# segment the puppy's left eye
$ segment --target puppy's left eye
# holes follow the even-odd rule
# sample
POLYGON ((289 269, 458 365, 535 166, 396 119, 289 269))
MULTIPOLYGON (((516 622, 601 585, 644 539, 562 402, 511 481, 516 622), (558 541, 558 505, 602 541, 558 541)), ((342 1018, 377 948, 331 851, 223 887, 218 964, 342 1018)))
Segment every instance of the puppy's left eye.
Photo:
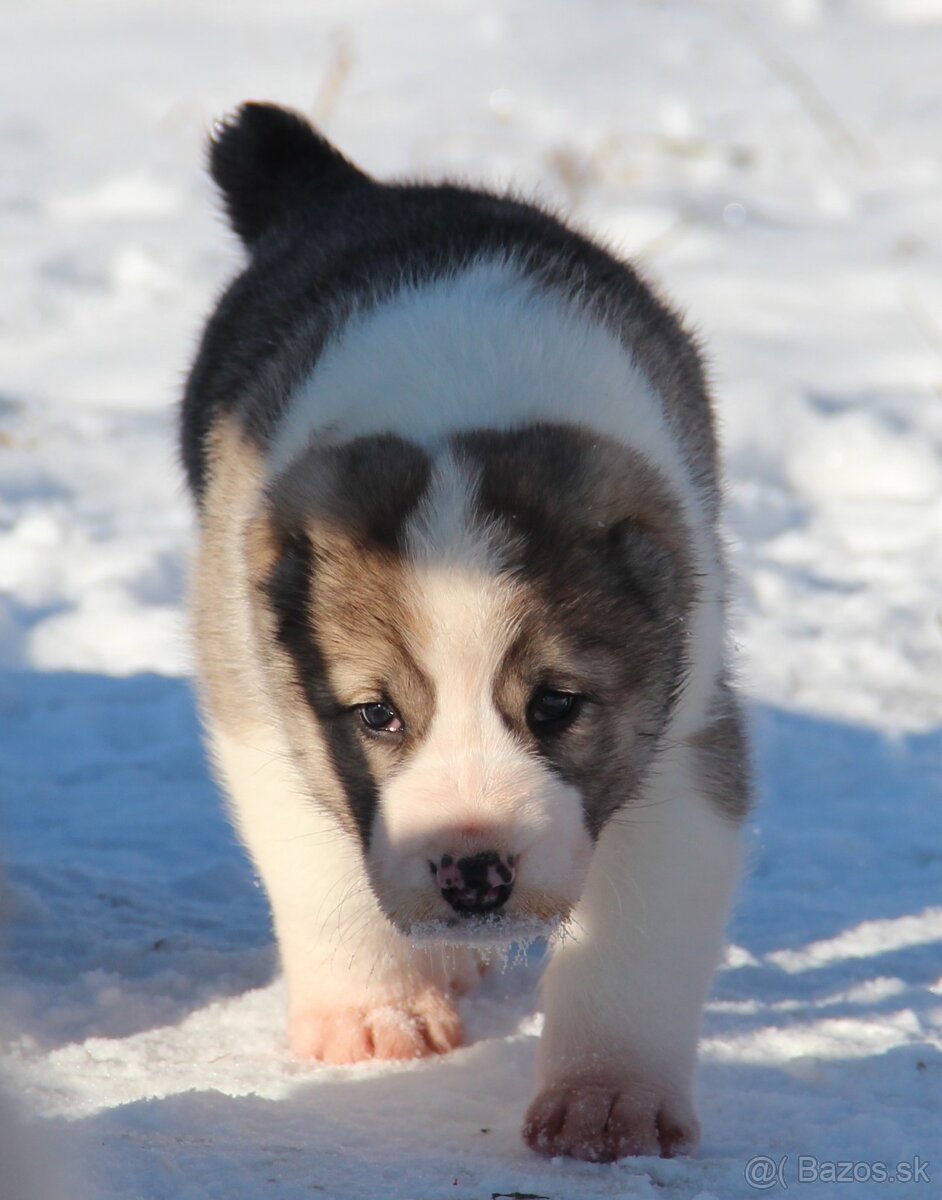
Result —
POLYGON ((579 694, 552 689, 540 689, 533 696, 527 709, 527 721, 532 732, 538 736, 554 733, 563 729, 573 722, 581 709, 582 698, 579 694))

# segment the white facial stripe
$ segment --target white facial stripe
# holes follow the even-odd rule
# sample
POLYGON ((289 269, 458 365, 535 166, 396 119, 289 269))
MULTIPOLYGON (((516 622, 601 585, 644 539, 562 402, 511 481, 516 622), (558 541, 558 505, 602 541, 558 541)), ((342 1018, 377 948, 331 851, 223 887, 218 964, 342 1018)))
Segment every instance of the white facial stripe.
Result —
POLYGON ((406 555, 419 573, 430 569, 456 571, 460 576, 491 584, 503 565, 501 550, 501 531, 494 525, 483 525, 475 518, 474 501, 478 482, 476 469, 470 464, 457 459, 449 449, 436 460, 432 478, 423 498, 407 525, 405 532, 406 555))
POLYGON ((413 601, 423 637, 414 650, 422 670, 433 682, 436 695, 435 716, 420 754, 427 763, 448 761, 454 774, 452 802, 460 808, 480 806, 487 791, 481 772, 495 770, 498 761, 517 762, 520 756, 494 705, 495 678, 515 632, 516 588, 507 576, 499 577, 501 558, 498 531, 477 523, 472 505, 477 481, 474 469, 448 452, 440 458, 422 505, 409 522, 405 538, 412 572, 413 601))
POLYGON ((515 615, 519 602, 512 579, 499 575, 502 564, 497 528, 482 526, 475 518, 473 502, 477 482, 475 469, 448 452, 438 460, 427 495, 408 526, 406 541, 413 575, 416 607, 424 634, 417 650, 422 668, 435 683, 436 711, 427 742, 443 753, 469 761, 482 753, 501 756, 513 746, 494 705, 495 676, 515 634, 515 615))
POLYGON ((499 769, 497 764, 518 762, 520 756, 494 705, 495 677, 514 634, 515 589, 510 579, 497 577, 501 559, 495 536, 475 523, 472 504, 475 481, 469 468, 448 455, 439 462, 425 503, 410 523, 407 540, 413 573, 414 600, 423 634, 417 651, 421 667, 433 682, 436 695, 435 716, 419 756, 427 768, 444 767, 452 777, 450 803, 468 819, 481 815, 481 806, 499 801, 495 789, 487 787, 486 773, 499 769))

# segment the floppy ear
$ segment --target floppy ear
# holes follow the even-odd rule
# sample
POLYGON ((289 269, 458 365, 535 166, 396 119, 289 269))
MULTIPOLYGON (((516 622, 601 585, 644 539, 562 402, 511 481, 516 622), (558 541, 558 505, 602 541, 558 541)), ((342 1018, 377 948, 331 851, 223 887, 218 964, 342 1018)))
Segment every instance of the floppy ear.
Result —
POLYGON ((682 599, 678 594, 679 574, 677 556, 665 539, 660 538, 654 530, 645 523, 635 518, 626 518, 615 523, 607 532, 611 560, 621 578, 626 594, 630 594, 652 620, 663 618, 672 606, 682 599))
POLYGON ((215 126, 209 149, 210 175, 221 190, 232 227, 249 249, 269 229, 324 195, 374 183, 371 178, 352 164, 307 122, 301 115, 270 103, 247 103, 215 126))

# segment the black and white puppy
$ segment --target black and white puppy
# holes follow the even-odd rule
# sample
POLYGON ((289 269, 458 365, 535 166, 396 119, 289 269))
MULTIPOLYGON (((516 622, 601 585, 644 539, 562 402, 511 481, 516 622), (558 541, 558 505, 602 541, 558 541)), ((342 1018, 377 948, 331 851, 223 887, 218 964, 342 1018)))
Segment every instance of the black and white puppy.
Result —
POLYGON ((334 1063, 445 1052, 463 1039, 454 997, 479 976, 474 938, 513 937, 565 925, 546 975, 538 1090, 523 1133, 535 1150, 593 1160, 693 1151, 699 1132, 692 1095, 700 1014, 718 957, 740 861, 740 825, 749 803, 741 719, 724 668, 724 576, 717 522, 720 497, 713 420, 698 352, 688 332, 631 268, 535 206, 465 187, 378 183, 353 165, 297 115, 270 105, 248 104, 215 132, 210 167, 249 260, 210 318, 185 392, 182 451, 201 526, 194 587, 196 641, 209 742, 235 823, 267 887, 290 998, 290 1039, 298 1053, 334 1063))

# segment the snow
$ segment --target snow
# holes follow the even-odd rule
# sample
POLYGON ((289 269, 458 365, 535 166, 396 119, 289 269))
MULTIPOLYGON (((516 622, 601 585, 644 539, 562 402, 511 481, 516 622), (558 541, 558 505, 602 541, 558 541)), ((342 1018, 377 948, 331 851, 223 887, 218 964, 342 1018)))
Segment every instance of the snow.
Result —
POLYGON ((522 1192, 565 1200, 601 1197, 732 1198, 761 1194, 745 1177, 750 1158, 764 1154, 800 1196, 931 1196, 933 1183, 800 1183, 797 1159, 922 1164, 942 1179, 942 211, 941 0, 630 0, 507 0, 323 0, 319 2, 34 0, 2 14, 0 217, 5 231, 0 306, 0 778, 5 969, 0 981, 3 1069, 14 1096, 0 1118, 0 1197, 28 1200, 12 1161, 34 1174, 33 1197, 255 1200, 256 1196, 473 1200, 522 1192), (750 867, 704 1027, 700 1094, 706 1134, 699 1159, 595 1166, 536 1159, 518 1139, 540 1025, 534 961, 495 972, 464 1008, 470 1044, 442 1061, 320 1069, 289 1056, 265 902, 224 819, 200 749, 182 608, 191 520, 173 447, 174 404, 205 311, 239 259, 200 167, 211 118, 249 97, 278 99, 314 114, 348 153, 379 173, 454 174, 535 191, 639 260, 691 317, 710 351, 729 468, 729 531, 736 564, 735 621, 743 686, 751 701, 762 803, 750 828, 750 867))

